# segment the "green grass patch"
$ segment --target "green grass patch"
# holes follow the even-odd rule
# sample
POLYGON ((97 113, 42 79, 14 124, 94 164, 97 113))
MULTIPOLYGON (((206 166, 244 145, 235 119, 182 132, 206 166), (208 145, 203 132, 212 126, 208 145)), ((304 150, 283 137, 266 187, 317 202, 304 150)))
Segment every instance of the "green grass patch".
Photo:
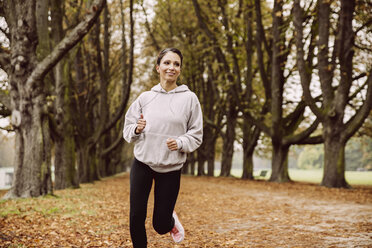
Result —
MULTIPOLYGON (((301 182, 320 183, 323 177, 323 170, 300 170, 290 169, 289 171, 289 175, 292 180, 301 182)), ((346 171, 345 174, 346 181, 351 185, 372 185, 372 171, 346 171)))
POLYGON ((22 213, 19 211, 20 210, 14 207, 9 207, 7 208, 1 209, 0 211, 0 215, 1 217, 5 217, 9 215, 19 215, 22 213))
POLYGON ((372 171, 366 171, 362 172, 356 171, 346 171, 345 175, 347 182, 348 182, 353 185, 372 185, 372 171))
MULTIPOLYGON (((307 170, 289 169, 289 174, 290 178, 294 181, 302 182, 306 182, 320 184, 323 176, 323 169, 315 170, 307 170)), ((372 171, 345 171, 345 177, 347 181, 350 185, 372 185, 372 171)), ((268 171, 265 177, 260 177, 261 170, 256 170, 253 174, 256 179, 260 179, 267 180, 271 177, 271 170, 266 170, 268 171)), ((235 177, 240 178, 242 174, 242 170, 236 169, 232 169, 231 174, 235 177)), ((215 175, 219 175, 219 171, 215 171, 215 175)))

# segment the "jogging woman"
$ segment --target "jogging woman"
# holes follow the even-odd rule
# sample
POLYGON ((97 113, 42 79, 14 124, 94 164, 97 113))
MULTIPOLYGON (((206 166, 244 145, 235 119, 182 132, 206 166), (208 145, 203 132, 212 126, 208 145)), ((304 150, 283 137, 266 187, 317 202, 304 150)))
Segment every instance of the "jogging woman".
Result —
POLYGON ((202 113, 199 101, 196 95, 185 85, 178 86, 176 83, 181 71, 183 59, 182 53, 177 48, 167 48, 159 53, 156 64, 156 69, 159 74, 160 82, 149 91, 143 92, 132 104, 126 113, 123 134, 126 141, 135 143, 134 150, 134 161, 131 168, 130 177, 130 230, 133 248, 142 248, 147 247, 147 240, 145 224, 149 194, 154 180, 154 198, 153 227, 160 234, 170 233, 175 242, 180 242, 185 238, 184 230, 174 210, 180 187, 181 168, 186 160, 186 154, 195 151, 202 143, 203 127, 202 113))

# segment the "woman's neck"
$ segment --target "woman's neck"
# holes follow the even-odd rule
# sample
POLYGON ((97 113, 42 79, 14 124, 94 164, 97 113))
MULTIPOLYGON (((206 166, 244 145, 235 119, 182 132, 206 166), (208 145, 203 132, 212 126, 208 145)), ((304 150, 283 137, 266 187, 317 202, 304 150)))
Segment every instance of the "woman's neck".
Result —
POLYGON ((176 88, 177 86, 176 81, 161 81, 160 83, 162 88, 166 91, 168 92, 176 88))

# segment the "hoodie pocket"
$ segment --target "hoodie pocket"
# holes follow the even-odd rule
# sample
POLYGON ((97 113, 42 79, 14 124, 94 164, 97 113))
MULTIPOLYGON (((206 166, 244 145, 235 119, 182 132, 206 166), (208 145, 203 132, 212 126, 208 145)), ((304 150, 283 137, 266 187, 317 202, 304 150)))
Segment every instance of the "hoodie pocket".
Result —
POLYGON ((175 137, 159 134, 146 132, 144 138, 141 143, 143 149, 140 149, 144 152, 147 159, 151 164, 160 165, 169 165, 182 163, 182 154, 178 151, 173 151, 169 150, 166 141, 169 138, 177 138, 175 137))

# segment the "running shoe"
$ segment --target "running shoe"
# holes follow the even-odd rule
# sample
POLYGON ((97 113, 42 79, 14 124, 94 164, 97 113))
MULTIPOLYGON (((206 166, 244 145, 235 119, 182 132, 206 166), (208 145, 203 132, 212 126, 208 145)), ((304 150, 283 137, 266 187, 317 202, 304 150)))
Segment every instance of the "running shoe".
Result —
POLYGON ((176 213, 174 211, 173 213, 173 217, 175 221, 175 224, 173 228, 170 233, 174 241, 174 242, 178 243, 182 241, 184 239, 185 235, 184 229, 180 222, 176 213))

